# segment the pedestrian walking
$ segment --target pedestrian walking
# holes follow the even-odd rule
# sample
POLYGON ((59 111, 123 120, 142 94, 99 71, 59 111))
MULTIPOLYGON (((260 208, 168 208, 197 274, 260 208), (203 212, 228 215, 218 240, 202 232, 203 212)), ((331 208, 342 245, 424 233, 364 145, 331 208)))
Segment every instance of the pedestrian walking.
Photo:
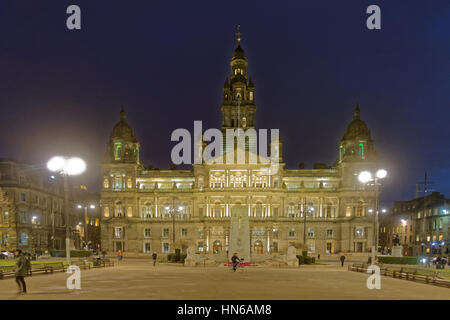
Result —
POLYGON ((368 258, 367 264, 371 265, 372 263, 372 258, 370 255, 368 258))
POLYGON ((102 254, 103 260, 105 260, 106 256, 106 251, 104 250, 103 249, 102 254))
POLYGON ((317 259, 320 260, 320 254, 318 254, 317 259))
POLYGON ((153 252, 152 256, 153 262, 153 266, 157 265, 156 264, 157 254, 156 252, 153 252))
POLYGON ((25 257, 20 249, 17 249, 15 253, 16 257, 16 267, 15 272, 16 282, 19 288, 18 294, 23 294, 27 293, 26 284, 24 278, 24 277, 28 276, 29 272, 31 268, 31 264, 29 260, 25 257))
POLYGON ((344 267, 345 255, 343 254, 342 253, 340 257, 341 267, 344 267))
POLYGON ((122 261, 123 257, 123 253, 120 249, 118 252, 118 257, 119 261, 122 261))

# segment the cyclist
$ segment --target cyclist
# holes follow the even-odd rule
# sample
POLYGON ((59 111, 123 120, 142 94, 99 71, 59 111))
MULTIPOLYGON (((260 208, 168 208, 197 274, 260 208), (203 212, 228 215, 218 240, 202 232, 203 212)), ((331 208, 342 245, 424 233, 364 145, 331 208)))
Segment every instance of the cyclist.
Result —
POLYGON ((240 258, 237 255, 237 253, 234 253, 231 259, 233 267, 233 271, 235 272, 237 267, 238 266, 240 262, 240 258))

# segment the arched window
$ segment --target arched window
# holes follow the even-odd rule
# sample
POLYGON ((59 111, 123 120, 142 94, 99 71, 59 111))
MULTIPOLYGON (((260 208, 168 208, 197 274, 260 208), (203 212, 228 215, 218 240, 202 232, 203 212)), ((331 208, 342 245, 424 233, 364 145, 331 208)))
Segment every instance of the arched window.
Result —
POLYGON ((148 219, 152 218, 152 210, 151 205, 148 201, 142 209, 142 215, 143 219, 148 219))
POLYGON ((105 189, 109 188, 109 179, 108 178, 104 178, 103 185, 103 186, 105 189))
POLYGON ((130 189, 133 187, 132 183, 132 179, 130 178, 128 178, 127 183, 127 188, 130 189))
POLYGON ((243 117, 242 120, 242 127, 245 128, 246 128, 246 124, 247 126, 246 121, 246 117, 243 117))
POLYGON ((105 206, 107 207, 104 207, 104 215, 105 217, 109 217, 109 207, 105 206))

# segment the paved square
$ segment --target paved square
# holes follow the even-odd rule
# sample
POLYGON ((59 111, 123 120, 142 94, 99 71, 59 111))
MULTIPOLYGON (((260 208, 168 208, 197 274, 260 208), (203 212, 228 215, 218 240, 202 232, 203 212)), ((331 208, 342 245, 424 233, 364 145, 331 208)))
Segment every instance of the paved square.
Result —
POLYGON ((381 290, 370 290, 365 287, 368 274, 352 272, 335 265, 323 266, 303 266, 297 269, 253 267, 246 268, 241 272, 234 273, 227 267, 184 267, 165 264, 153 267, 151 261, 135 259, 122 261, 120 266, 82 271, 81 290, 67 290, 65 281, 69 275, 61 272, 50 275, 38 275, 26 278, 29 293, 25 295, 16 295, 17 287, 14 279, 0 280, 0 299, 46 299, 173 299, 177 300, 192 299, 319 299, 347 299, 351 300, 364 299, 450 299, 450 289, 382 276, 381 283, 381 290))

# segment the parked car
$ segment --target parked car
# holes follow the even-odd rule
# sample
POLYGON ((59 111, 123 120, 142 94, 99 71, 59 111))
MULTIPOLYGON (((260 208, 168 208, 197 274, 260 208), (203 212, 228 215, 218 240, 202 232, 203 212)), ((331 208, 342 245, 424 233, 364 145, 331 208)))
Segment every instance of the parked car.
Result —
POLYGON ((14 253, 12 252, 10 252, 6 250, 2 250, 0 255, 0 259, 14 259, 14 253))

